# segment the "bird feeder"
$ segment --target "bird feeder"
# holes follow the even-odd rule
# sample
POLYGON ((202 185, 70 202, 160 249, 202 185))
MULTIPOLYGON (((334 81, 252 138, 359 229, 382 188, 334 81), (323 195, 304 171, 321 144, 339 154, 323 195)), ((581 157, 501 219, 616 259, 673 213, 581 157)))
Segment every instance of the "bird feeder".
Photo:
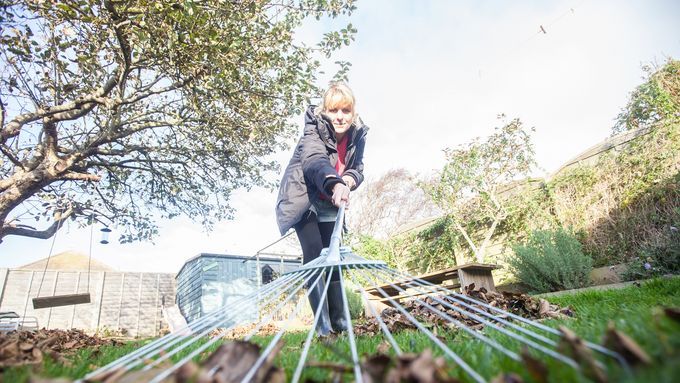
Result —
POLYGON ((100 229, 101 233, 101 238, 100 243, 103 244, 108 244, 109 242, 109 234, 111 231, 112 230, 107 227, 102 227, 104 228, 100 229))

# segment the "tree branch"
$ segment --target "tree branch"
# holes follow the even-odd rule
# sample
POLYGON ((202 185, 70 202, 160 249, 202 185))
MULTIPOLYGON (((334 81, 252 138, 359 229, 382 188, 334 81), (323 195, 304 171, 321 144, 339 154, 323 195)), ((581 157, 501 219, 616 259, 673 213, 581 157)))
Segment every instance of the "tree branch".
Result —
POLYGON ((482 261, 479 256, 478 250, 471 238, 469 236, 467 232, 455 218, 454 219, 454 224, 456 228, 463 236, 473 251, 474 254, 476 259, 481 263, 482 261))
POLYGON ((71 206, 64 212, 59 212, 55 214, 55 219, 52 225, 46 229, 41 231, 26 227, 16 227, 18 226, 4 224, 0 233, 0 243, 2 243, 2 238, 9 235, 13 235, 41 239, 47 239, 53 236, 62 225, 63 221, 71 217, 76 211, 75 206, 71 206))
POLYGON ((25 168, 18 158, 16 158, 7 146, 3 143, 4 144, 0 144, 0 151, 8 158, 9 158, 12 163, 16 166, 20 167, 25 170, 25 168))
POLYGON ((6 110, 5 105, 3 101, 1 95, 0 97, 0 127, 3 127, 4 125, 5 120, 6 116, 6 110))
POLYGON ((121 75, 121 79, 126 75, 130 68, 131 62, 131 51, 129 43, 125 36, 126 32, 124 28, 126 20, 117 12, 112 1, 106 0, 103 3, 105 8, 110 14, 113 22, 112 26, 114 30, 121 49, 122 55, 124 62, 124 69, 121 75))
POLYGON ((46 121, 43 125, 43 130, 46 135, 44 148, 48 157, 56 157, 58 150, 58 137, 56 127, 56 123, 52 121, 46 121))
POLYGON ((80 117, 94 108, 96 104, 106 102, 101 98, 110 93, 118 81, 117 76, 112 76, 103 87, 91 94, 70 102, 58 106, 43 108, 37 108, 36 112, 22 114, 10 121, 7 125, 2 127, 2 131, 0 131, 0 143, 4 143, 10 138, 17 136, 20 132, 23 126, 27 124, 49 116, 52 121, 69 120, 80 117))
POLYGON ((170 85, 166 87, 154 90, 150 89, 144 92, 140 92, 133 97, 121 100, 117 105, 125 105, 134 103, 149 97, 153 95, 164 93, 182 88, 189 84, 191 82, 195 80, 202 73, 198 73, 190 76, 181 81, 177 81, 170 85))
POLYGON ((72 172, 68 172, 61 176, 59 178, 63 180, 82 181, 87 181, 98 182, 101 180, 101 176, 93 174, 86 173, 74 172, 70 171, 72 172))

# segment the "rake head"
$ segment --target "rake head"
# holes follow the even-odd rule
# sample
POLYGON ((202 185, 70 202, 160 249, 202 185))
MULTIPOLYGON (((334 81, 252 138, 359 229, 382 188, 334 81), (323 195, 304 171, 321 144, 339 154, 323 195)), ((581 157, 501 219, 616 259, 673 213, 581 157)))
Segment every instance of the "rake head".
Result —
MULTIPOLYGON (((477 382, 486 382, 486 378, 460 356, 424 323, 381 287, 387 284, 398 291, 401 298, 408 297, 429 315, 453 328, 466 333, 480 344, 521 363, 529 363, 528 349, 534 354, 554 359, 577 370, 584 369, 580 355, 593 352, 617 360, 627 370, 626 362, 619 354, 596 344, 582 341, 566 329, 555 329, 493 306, 485 302, 391 269, 382 262, 367 260, 354 254, 347 248, 340 248, 339 260, 329 261, 330 256, 325 254, 297 270, 290 272, 230 306, 216 311, 191 323, 182 331, 167 335, 86 376, 85 381, 97 380, 107 376, 138 370, 157 372, 152 376, 144 375, 144 379, 153 382, 162 382, 187 363, 224 339, 221 334, 205 340, 218 329, 231 330, 244 323, 234 323, 234 319, 241 310, 254 305, 261 308, 260 319, 243 339, 248 341, 265 326, 270 325, 283 308, 294 302, 293 309, 259 356, 253 359, 252 366, 232 381, 251 382, 262 367, 281 346, 281 337, 301 314, 307 299, 299 299, 301 295, 308 295, 311 290, 303 287, 313 286, 325 279, 322 299, 327 295, 331 272, 339 272, 345 318, 349 325, 346 334, 349 343, 355 381, 362 382, 365 376, 357 349, 345 286, 348 280, 357 288, 386 340, 397 355, 402 355, 404 346, 398 343, 389 327, 369 301, 368 288, 378 291, 387 302, 430 340, 433 347, 463 370, 468 379, 477 382), (508 341, 500 342, 469 325, 471 320, 504 335, 508 341), (560 346, 562 339, 572 339, 567 344, 574 349, 567 353, 560 346)), ((314 312, 314 320, 307 334, 297 366, 290 381, 298 382, 307 361, 310 348, 321 313, 320 309, 314 312)), ((585 367, 601 371, 601 363, 595 360, 595 365, 585 367)), ((219 373, 219 367, 214 367, 211 373, 219 373)))

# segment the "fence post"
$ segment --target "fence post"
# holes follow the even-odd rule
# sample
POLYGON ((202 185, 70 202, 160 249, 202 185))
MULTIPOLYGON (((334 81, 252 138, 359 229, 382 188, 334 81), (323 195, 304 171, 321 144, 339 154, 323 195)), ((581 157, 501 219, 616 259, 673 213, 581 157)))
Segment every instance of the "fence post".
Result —
MULTIPOLYGON (((77 305, 72 305, 72 314, 71 319, 69 325, 69 329, 73 328, 73 325, 76 308, 77 305)), ((76 294, 78 293, 81 275, 82 272, 78 271, 77 276, 76 284, 74 293, 76 294)), ((89 285, 88 288, 89 290, 89 285)))
POLYGON ((120 295, 118 313, 117 324, 116 326, 118 331, 120 331, 120 321, 121 317, 122 305, 124 289, 125 277, 126 273, 121 273, 122 275, 121 280, 120 291, 120 295))
POLYGON ((2 302, 3 300, 7 282, 9 270, 8 268, 5 268, 1 270, 2 275, 0 275, 1 284, 0 291, 0 307, 2 306, 2 302))
MULTIPOLYGON (((56 291, 56 287, 58 282, 59 271, 57 269, 55 272, 55 277, 51 296, 55 296, 56 291)), ((52 307, 50 307, 48 313, 48 317, 46 327, 48 330, 51 321, 52 311, 52 307)))
POLYGON ((26 296, 24 309, 23 311, 23 315, 25 318, 29 300, 30 299, 32 283, 34 278, 35 271, 32 271, 29 279, 28 286, 28 291, 26 296))
POLYGON ((157 289, 155 304, 154 309, 155 307, 154 316, 154 331, 153 336, 158 336, 160 331, 160 327, 158 321, 159 304, 160 292, 160 274, 157 274, 157 289))
POLYGON ((99 306, 97 310, 97 316, 96 320, 95 333, 98 334, 100 321, 101 317, 101 311, 103 304, 103 299, 105 283, 106 271, 102 272, 102 280, 100 289, 99 306))
POLYGON ((140 273, 139 283, 138 298, 137 322, 136 327, 136 337, 139 337, 139 330, 141 311, 142 296, 142 292, 144 273, 140 273))

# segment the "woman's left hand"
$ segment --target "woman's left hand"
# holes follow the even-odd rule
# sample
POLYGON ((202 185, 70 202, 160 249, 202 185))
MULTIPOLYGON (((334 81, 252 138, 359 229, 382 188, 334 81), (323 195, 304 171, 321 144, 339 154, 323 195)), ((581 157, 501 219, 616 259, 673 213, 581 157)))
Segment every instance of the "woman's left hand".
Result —
POLYGON ((345 208, 349 208, 349 202, 350 188, 346 185, 342 183, 338 183, 333 186, 333 191, 331 200, 336 207, 340 207, 341 202, 345 200, 345 208))

